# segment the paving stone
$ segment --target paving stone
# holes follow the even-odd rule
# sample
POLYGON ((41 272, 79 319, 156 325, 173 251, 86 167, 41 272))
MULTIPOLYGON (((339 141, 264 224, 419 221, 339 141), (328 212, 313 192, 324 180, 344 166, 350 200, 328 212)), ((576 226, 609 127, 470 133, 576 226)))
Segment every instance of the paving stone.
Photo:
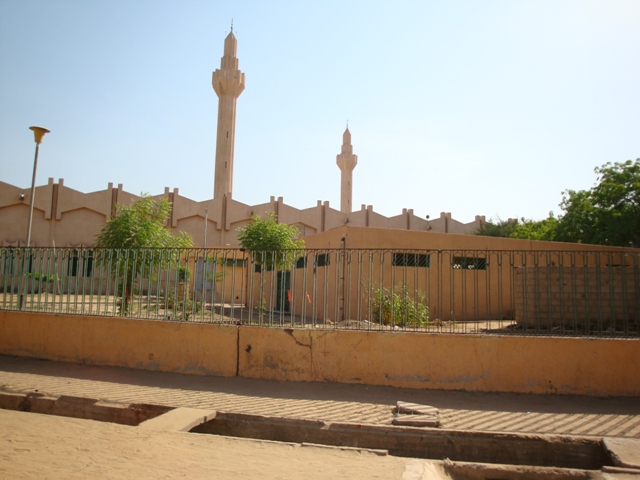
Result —
POLYGON ((605 448, 609 454, 615 466, 629 468, 640 469, 640 439, 622 438, 616 438, 608 437, 603 439, 603 443, 605 448))
POLYGON ((398 401, 397 404, 397 412, 401 414, 414 414, 429 415, 433 415, 438 416, 439 410, 435 407, 413 403, 408 402, 398 401))
POLYGON ((393 419, 392 423, 395 425, 405 426, 426 427, 439 427, 440 423, 439 419, 435 416, 431 415, 399 415, 393 419))
POLYGON ((139 424, 138 427, 144 429, 160 430, 165 431, 175 431, 188 432, 195 427, 216 417, 216 410, 210 410, 183 407, 179 407, 159 416, 145 421, 139 424))

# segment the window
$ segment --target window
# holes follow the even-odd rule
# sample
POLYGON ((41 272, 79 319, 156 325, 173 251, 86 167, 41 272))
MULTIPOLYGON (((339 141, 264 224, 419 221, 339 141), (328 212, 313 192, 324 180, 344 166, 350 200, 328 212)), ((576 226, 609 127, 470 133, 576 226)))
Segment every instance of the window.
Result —
MULTIPOLYGON (((263 269, 263 265, 261 264, 257 264, 257 262, 254 266, 254 272, 257 273, 261 273, 263 269)), ((266 266, 264 270, 265 272, 274 270, 273 264, 268 266, 266 266)))
POLYGON ((305 256, 301 257, 299 257, 296 262, 295 268, 297 269, 302 268, 306 268, 307 266, 307 257, 305 256))
POLYGON ((73 250, 69 258, 68 269, 68 275, 74 277, 78 276, 81 277, 90 277, 93 271, 93 250, 73 250))
POLYGON ((320 267, 329 266, 330 264, 330 254, 328 253, 325 253, 321 254, 316 254, 315 259, 315 265, 316 267, 320 267))
POLYGON ((487 262, 487 258, 469 257, 453 257, 452 264, 453 269, 477 270, 486 270, 487 262))
POLYGON ((220 263, 225 266, 236 267, 244 267, 246 264, 247 260, 245 259, 241 259, 225 258, 227 259, 223 259, 220 263))
POLYGON ((418 267, 430 267, 430 254, 403 253, 394 253, 392 262, 393 266, 418 267))

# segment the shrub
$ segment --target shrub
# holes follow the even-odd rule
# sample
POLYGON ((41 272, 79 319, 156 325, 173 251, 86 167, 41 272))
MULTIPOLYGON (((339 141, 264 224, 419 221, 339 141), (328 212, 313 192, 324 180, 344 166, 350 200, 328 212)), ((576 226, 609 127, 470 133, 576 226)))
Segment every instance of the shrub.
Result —
POLYGON ((376 290, 373 295, 373 320, 385 325, 415 327, 427 326, 429 322, 429 308, 426 304, 426 299, 424 294, 417 290, 414 293, 414 295, 410 295, 406 285, 394 287, 393 291, 383 288, 376 290))

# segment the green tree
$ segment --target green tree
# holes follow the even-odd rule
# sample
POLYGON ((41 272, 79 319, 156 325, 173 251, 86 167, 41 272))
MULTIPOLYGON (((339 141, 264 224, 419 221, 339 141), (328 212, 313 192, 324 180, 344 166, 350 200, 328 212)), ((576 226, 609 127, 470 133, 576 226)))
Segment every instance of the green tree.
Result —
POLYGON ((255 262, 268 268, 286 269, 292 266, 304 247, 304 240, 300 238, 300 231, 294 226, 278 223, 277 216, 272 212, 268 212, 265 219, 253 214, 250 222, 245 226, 238 228, 238 238, 240 245, 248 251, 255 262))
POLYGON ((510 220, 503 220, 498 217, 495 219, 491 218, 489 221, 481 222, 480 226, 473 234, 482 236, 503 237, 510 237, 517 227, 518 225, 518 220, 508 219, 510 220))
POLYGON ((556 239, 558 220, 554 215, 553 212, 549 212, 549 217, 543 220, 535 221, 530 219, 522 218, 519 220, 515 228, 509 235, 510 238, 535 240, 552 241, 556 239))
POLYGON ((570 190, 564 191, 561 206, 565 213, 559 220, 557 231, 557 239, 563 241, 618 246, 633 246, 640 247, 640 159, 618 163, 608 163, 594 170, 598 175, 598 183, 589 190, 574 191, 570 190))
POLYGON ((525 239, 569 242, 618 246, 631 246, 640 247, 640 159, 618 163, 609 163, 594 169, 598 176, 597 182, 590 190, 564 190, 561 205, 563 214, 557 218, 550 212, 549 217, 539 221, 522 218, 518 221, 490 221, 482 224, 474 234, 525 239))
POLYGON ((97 260, 108 268, 116 279, 117 295, 121 297, 120 312, 127 312, 129 308, 133 283, 138 275, 165 268, 179 259, 181 249, 191 247, 193 243, 191 237, 184 231, 175 236, 164 227, 171 213, 171 203, 164 198, 157 202, 147 194, 143 195, 130 205, 117 204, 115 214, 105 225, 97 237, 96 250, 97 260))

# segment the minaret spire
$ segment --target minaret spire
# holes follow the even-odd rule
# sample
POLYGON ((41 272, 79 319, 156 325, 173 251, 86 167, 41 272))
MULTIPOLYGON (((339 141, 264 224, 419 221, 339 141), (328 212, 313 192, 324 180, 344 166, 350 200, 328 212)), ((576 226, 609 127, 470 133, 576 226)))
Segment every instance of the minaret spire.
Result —
POLYGON ((352 173, 357 164, 357 155, 353 154, 353 147, 351 144, 351 134, 348 127, 348 121, 347 123, 347 127, 343 134, 343 142, 340 154, 337 155, 336 162, 341 171, 341 196, 340 211, 344 213, 352 213, 352 173))
POLYGON ((232 19, 231 31, 224 41, 224 54, 221 60, 221 67, 213 72, 212 83, 214 90, 219 98, 214 187, 214 198, 223 197, 232 198, 235 131, 236 102, 245 87, 245 74, 238 69, 237 48, 237 41, 233 31, 233 21, 232 19))

